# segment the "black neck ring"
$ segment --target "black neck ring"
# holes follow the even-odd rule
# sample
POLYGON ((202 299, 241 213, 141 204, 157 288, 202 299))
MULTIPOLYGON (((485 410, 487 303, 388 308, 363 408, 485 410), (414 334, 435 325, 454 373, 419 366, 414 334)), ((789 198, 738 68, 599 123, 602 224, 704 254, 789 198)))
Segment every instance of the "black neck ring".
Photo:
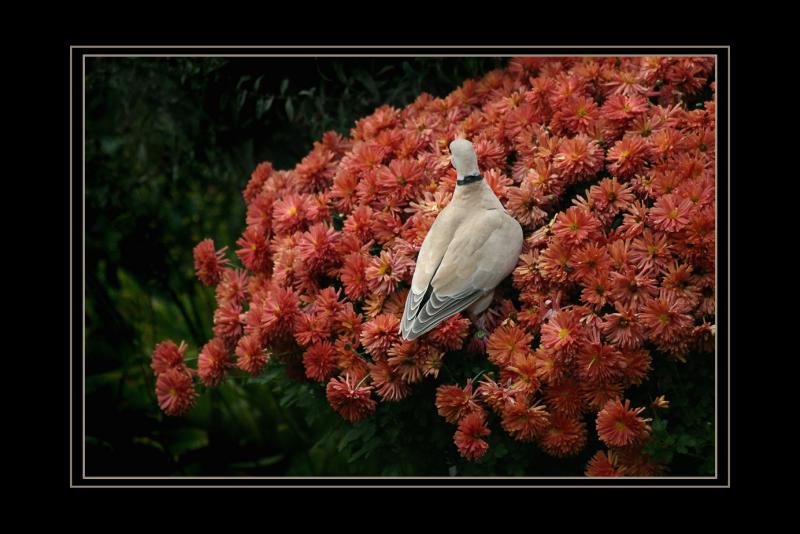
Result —
POLYGON ((464 176, 463 179, 459 180, 457 178, 457 185, 464 185, 479 181, 483 179, 482 175, 479 174, 477 175, 464 176))

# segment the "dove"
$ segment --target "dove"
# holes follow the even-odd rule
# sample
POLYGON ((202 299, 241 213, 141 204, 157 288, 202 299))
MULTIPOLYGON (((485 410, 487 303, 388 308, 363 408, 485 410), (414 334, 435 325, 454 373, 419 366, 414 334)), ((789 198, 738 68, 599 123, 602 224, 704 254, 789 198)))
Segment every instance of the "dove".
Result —
POLYGON ((413 340, 426 333, 457 313, 466 310, 473 320, 491 304, 495 288, 515 269, 523 242, 523 232, 521 226, 506 210, 480 174, 476 155, 472 143, 465 139, 456 139, 450 144, 451 162, 457 173, 457 182, 451 201, 438 215, 425 238, 419 252, 410 290, 408 294, 399 332, 405 340, 413 340))

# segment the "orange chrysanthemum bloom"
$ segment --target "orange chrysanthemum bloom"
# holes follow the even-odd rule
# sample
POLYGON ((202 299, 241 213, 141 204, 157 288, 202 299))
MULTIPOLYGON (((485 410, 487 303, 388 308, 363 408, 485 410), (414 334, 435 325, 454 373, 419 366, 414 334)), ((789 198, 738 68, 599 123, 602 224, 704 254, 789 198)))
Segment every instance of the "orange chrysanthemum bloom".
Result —
POLYGON ((520 441, 529 442, 540 436, 549 425, 551 416, 544 405, 527 406, 527 403, 511 402, 503 408, 501 422, 503 429, 516 439, 520 441))
POLYGON ((487 352, 490 361, 500 367, 506 366, 510 364, 514 357, 519 357, 526 356, 532 352, 530 344, 533 340, 532 336, 520 328, 514 325, 504 325, 495 329, 489 337, 487 343, 487 352))
POLYGON ((552 417, 550 424, 541 436, 539 443, 542 449, 547 453, 553 456, 560 458, 577 455, 584 447, 587 440, 586 424, 579 419, 557 414, 552 417))
POLYGON ((157 344, 152 354, 151 367, 156 376, 160 375, 173 368, 177 368, 181 370, 185 370, 184 354, 187 348, 187 344, 182 341, 179 347, 174 341, 168 339, 157 344))
POLYGON ((257 375, 270 358, 257 335, 249 335, 241 338, 238 343, 234 353, 237 355, 237 367, 252 375, 257 375))
POLYGON ((227 246, 219 250, 215 250, 214 242, 210 239, 206 239, 197 244, 194 250, 194 263, 196 275, 205 286, 214 286, 218 284, 221 279, 224 266, 229 262, 225 257, 227 246))
POLYGON ((435 402, 439 415, 445 418, 445 420, 451 423, 456 423, 469 414, 475 412, 482 412, 483 410, 477 400, 477 392, 474 390, 471 378, 463 389, 455 385, 440 385, 437 389, 436 398, 435 402))
POLYGON ((454 436, 454 441, 458 449, 461 456, 470 460, 476 460, 484 455, 489 447, 488 443, 484 440, 480 438, 492 433, 486 424, 483 412, 472 412, 461 420, 458 425, 458 429, 454 436))
POLYGON ((307 377, 318 382, 327 382, 333 375, 336 369, 336 359, 333 345, 326 341, 312 345, 304 352, 303 359, 303 364, 305 368, 307 377))
POLYGON ((197 397, 192 378, 188 373, 176 368, 171 368, 166 371, 158 375, 156 383, 156 393, 158 400, 159 406, 167 415, 174 416, 182 415, 186 413, 195 405, 197 397))
POLYGON ((228 368, 234 364, 229 360, 229 352, 224 342, 218 338, 213 338, 203 347, 199 355, 198 362, 198 375, 203 383, 208 387, 218 386, 224 378, 228 368))
POLYGON ((390 347, 395 343, 400 341, 399 329, 400 323, 399 318, 394 315, 388 314, 381 314, 365 324, 361 334, 361 342, 366 351, 375 358, 382 358, 386 356, 390 347))
POLYGON ((612 451, 604 452, 599 450, 589 461, 585 474, 591 477, 616 477, 625 476, 625 468, 619 464, 619 457, 612 451))
POLYGON ((338 377, 331 378, 326 388, 326 396, 331 407, 345 419, 350 422, 356 422, 366 417, 374 412, 376 407, 376 403, 371 397, 372 386, 358 384, 354 376, 347 375, 344 378, 338 377))
POLYGON ((641 407, 633 409, 630 408, 630 401, 626 399, 624 405, 618 400, 609 401, 597 415, 596 427, 599 438, 609 446, 622 447, 641 442, 650 436, 650 427, 647 423, 652 419, 638 417, 645 408, 641 407))

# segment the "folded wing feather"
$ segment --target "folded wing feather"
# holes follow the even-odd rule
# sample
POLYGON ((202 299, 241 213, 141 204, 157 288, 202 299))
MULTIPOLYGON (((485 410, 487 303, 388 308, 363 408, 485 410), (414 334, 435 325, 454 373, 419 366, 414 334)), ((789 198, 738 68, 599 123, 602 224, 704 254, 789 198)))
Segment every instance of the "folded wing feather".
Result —
POLYGON ((497 286, 508 274, 516 264, 522 241, 522 231, 516 222, 501 210, 486 210, 476 214, 467 222, 459 227, 449 243, 428 284, 423 287, 413 285, 407 299, 400 330, 406 339, 414 339, 426 333, 448 318, 465 309, 497 286))

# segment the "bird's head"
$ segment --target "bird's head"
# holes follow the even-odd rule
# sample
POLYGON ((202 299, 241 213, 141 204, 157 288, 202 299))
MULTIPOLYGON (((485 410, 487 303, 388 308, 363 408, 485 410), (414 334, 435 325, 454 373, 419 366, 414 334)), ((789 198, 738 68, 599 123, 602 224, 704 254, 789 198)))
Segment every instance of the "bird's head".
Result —
POLYGON ((457 173, 460 177, 479 175, 479 171, 477 157, 472 143, 465 139, 455 139, 450 145, 452 165, 456 169, 457 173))

